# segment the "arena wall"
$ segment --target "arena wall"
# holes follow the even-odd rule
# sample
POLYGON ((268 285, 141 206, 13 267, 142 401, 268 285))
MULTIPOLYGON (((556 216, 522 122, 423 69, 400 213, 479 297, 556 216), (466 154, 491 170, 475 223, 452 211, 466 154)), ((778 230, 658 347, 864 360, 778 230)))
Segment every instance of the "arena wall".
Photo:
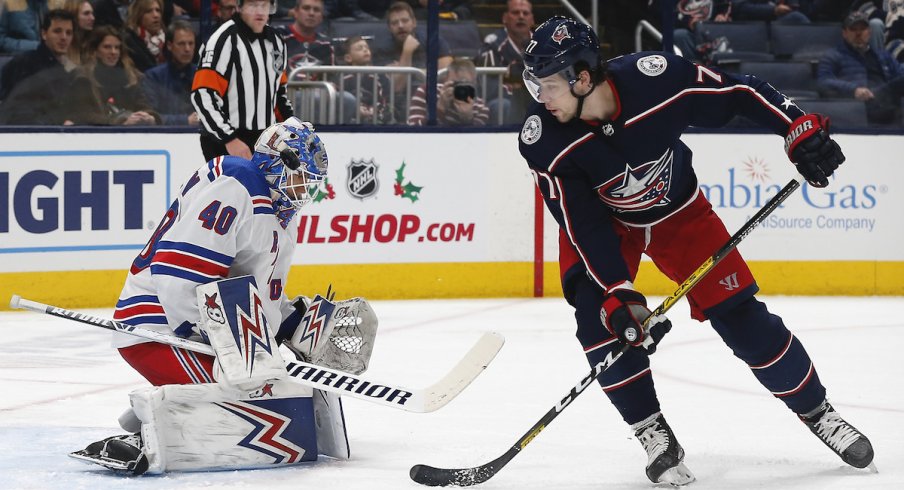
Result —
MULTIPOLYGON (((329 284, 343 296, 361 295, 377 299, 559 295, 556 225, 537 200, 533 180, 517 150, 516 133, 324 133, 331 159, 326 197, 304 209, 289 287, 289 294, 324 292, 329 284)), ((196 133, 0 133, 0 308, 4 308, 11 294, 72 308, 113 306, 132 259, 139 253, 181 184, 202 161, 196 133)), ((900 166, 904 137, 897 135, 837 135, 849 159, 826 190, 804 186, 739 246, 766 294, 813 295, 904 295, 904 167, 900 166)), ((736 229, 795 175, 777 136, 757 134, 689 134, 683 140, 694 150, 699 183, 730 230, 736 229)), ((647 294, 666 295, 676 288, 645 261, 637 283, 647 294)))

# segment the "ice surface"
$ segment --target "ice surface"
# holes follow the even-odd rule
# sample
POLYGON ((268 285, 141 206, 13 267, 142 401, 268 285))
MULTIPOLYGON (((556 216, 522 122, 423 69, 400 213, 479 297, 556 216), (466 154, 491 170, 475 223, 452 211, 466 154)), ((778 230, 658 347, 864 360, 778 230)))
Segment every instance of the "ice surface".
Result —
MULTIPOLYGON (((434 382, 457 361, 486 329, 504 334, 508 342, 485 373, 448 406, 431 414, 407 413, 352 399, 344 400, 352 452, 352 461, 327 461, 273 470, 170 474, 154 477, 123 478, 65 456, 99 438, 121 432, 115 420, 128 404, 127 393, 145 383, 110 347, 106 330, 31 312, 0 312, 0 394, 0 489, 67 489, 228 488, 382 490, 423 488, 408 479, 408 470, 415 462, 444 467, 467 467, 482 464, 502 454, 590 370, 573 335, 573 311, 560 299, 492 299, 443 301, 374 301, 381 324, 368 377, 416 388, 434 382)), ((899 360, 904 346, 904 298, 835 298, 765 297, 770 310, 781 315, 807 348, 837 410, 873 440, 878 475, 847 467, 757 383, 748 369, 732 355, 708 326, 689 320, 684 301, 669 313, 675 326, 652 360, 659 396, 666 416, 688 454, 686 462, 698 479, 689 489, 825 489, 904 488, 904 364, 899 360)), ((593 489, 652 488, 644 475, 645 453, 600 391, 592 387, 573 403, 513 461, 480 489, 593 489)), ((92 314, 110 316, 110 310, 88 310, 92 314)))

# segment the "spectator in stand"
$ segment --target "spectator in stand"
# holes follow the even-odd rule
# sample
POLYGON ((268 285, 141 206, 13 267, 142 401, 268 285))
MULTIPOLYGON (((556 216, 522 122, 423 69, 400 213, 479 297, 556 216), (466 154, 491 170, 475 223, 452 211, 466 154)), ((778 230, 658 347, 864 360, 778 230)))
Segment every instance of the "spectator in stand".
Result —
POLYGON ((367 12, 361 7, 359 0, 325 0, 324 5, 327 18, 332 19, 353 19, 361 21, 378 21, 378 17, 367 12))
POLYGON ((295 7, 290 11, 295 20, 282 33, 287 48, 288 56, 287 72, 291 72, 295 68, 303 66, 334 65, 335 61, 334 49, 330 37, 323 32, 322 26, 324 18, 324 0, 297 0, 295 7))
POLYGON ((135 67, 142 73, 166 61, 165 54, 166 35, 162 15, 162 0, 135 0, 129 7, 126 22, 125 43, 135 67))
POLYGON ((476 65, 484 67, 508 67, 508 72, 505 77, 506 98, 502 100, 494 99, 490 101, 490 123, 495 124, 498 120, 498 113, 502 110, 505 123, 518 123, 523 120, 523 113, 531 99, 524 87, 522 75, 524 68, 522 54, 530 39, 535 24, 530 0, 508 0, 507 9, 502 16, 503 29, 488 35, 484 40, 484 44, 478 55, 476 65))
POLYGON ((70 49, 69 58, 79 65, 81 61, 87 48, 87 43, 95 23, 95 19, 93 6, 89 0, 66 0, 63 4, 62 8, 72 13, 76 21, 74 29, 73 40, 70 49))
POLYGON ((710 64, 713 52, 719 50, 719 40, 713 38, 703 29, 697 29, 702 22, 712 21, 718 23, 731 22, 731 2, 727 0, 678 0, 676 7, 677 14, 674 35, 674 46, 679 49, 684 57, 705 64, 710 64))
POLYGON ((71 77, 65 66, 70 64, 67 57, 73 34, 74 19, 71 13, 64 10, 51 10, 42 18, 41 33, 42 42, 32 51, 28 51, 18 54, 3 67, 0 88, 0 100, 4 100, 0 108, 0 124, 45 125, 57 125, 68 123, 68 114, 64 107, 65 98, 62 94, 61 88, 67 86, 71 77))
MULTIPOLYGON (((93 3, 94 7, 95 21, 95 26, 110 25, 119 28, 124 28, 128 15, 128 10, 130 6, 136 0, 95 0, 93 3)), ((174 15, 184 15, 186 11, 182 8, 174 5, 173 0, 161 0, 162 10, 162 25, 168 25, 174 15)))
POLYGON ((79 74, 72 87, 71 98, 81 119, 75 123, 125 125, 155 125, 161 122, 160 115, 150 107, 141 89, 140 82, 142 75, 135 67, 124 47, 124 36, 122 31, 111 26, 101 26, 93 30, 88 46, 90 55, 80 69, 79 74))
POLYGON ((217 27, 232 18, 237 11, 238 5, 238 0, 220 0, 218 4, 216 15, 217 27))
POLYGON ((275 4, 265 0, 242 0, 239 5, 239 14, 223 24, 215 31, 201 48, 200 63, 194 79, 191 100, 198 114, 201 125, 200 145, 206 161, 221 155, 233 155, 248 159, 252 156, 251 150, 264 130, 273 124, 295 115, 287 96, 287 83, 286 68, 287 56, 285 42, 275 29, 268 25, 269 15, 275 4), (252 66, 263 67, 256 74, 237 68, 252 66), (252 44, 260 48, 255 50, 241 49, 252 44))
POLYGON ((21 53, 36 50, 39 46, 41 40, 40 36, 42 17, 47 11, 47 0, 6 0, 0 3, 0 52, 13 53, 21 53))
MULTIPOLYGON (((446 81, 437 87, 438 98, 437 103, 437 121, 440 126, 486 126, 489 116, 489 110, 481 99, 476 96, 476 69, 474 64, 470 59, 462 58, 453 61, 448 67, 446 81)), ((426 91, 425 86, 419 86, 412 97, 408 121, 409 125, 420 126, 425 125, 427 121, 426 91)))
MULTIPOLYGON (((407 2, 397 1, 392 4, 385 15, 390 36, 379 39, 380 45, 375 48, 374 58, 377 65, 411 66, 422 68, 426 67, 426 46, 425 35, 417 32, 417 24, 412 7, 407 2)), ((452 60, 451 48, 441 37, 439 43, 438 69, 444 69, 452 60)))
POLYGON ((784 24, 809 24, 810 20, 804 13, 800 11, 800 0, 732 0, 732 16, 735 21, 766 21, 784 24))
POLYGON ((878 49, 886 45, 886 8, 893 8, 889 5, 897 0, 812 0, 806 9, 805 4, 801 2, 801 11, 808 15, 812 22, 821 22, 840 23, 851 11, 858 10, 868 15, 870 26, 872 48, 878 49))
MULTIPOLYGON (((343 75, 342 82, 342 89, 344 93, 357 94, 352 100, 357 109, 357 122, 364 123, 372 122, 379 123, 390 123, 394 118, 384 95, 383 88, 388 82, 384 76, 377 76, 373 74, 363 74, 359 75, 348 73, 343 75)), ((346 41, 344 59, 345 63, 350 66, 372 66, 372 54, 367 40, 359 36, 353 36, 346 41)), ((344 121, 350 123, 354 116, 344 121)))
POLYGON ((198 116, 190 101, 191 90, 196 67, 193 62, 196 44, 195 34, 191 25, 187 21, 175 20, 167 30, 166 46, 168 54, 168 62, 149 69, 142 80, 142 90, 150 106, 161 115, 164 125, 195 126, 199 124, 198 116))
POLYGON ((855 11, 847 16, 842 25, 842 34, 843 40, 838 46, 826 53, 820 61, 817 71, 817 82, 821 95, 831 97, 852 97, 865 103, 868 120, 871 124, 887 125, 901 123, 901 99, 904 95, 904 68, 893 59, 890 53, 882 49, 878 50, 871 46, 870 39, 869 22, 867 16, 861 12, 855 11))

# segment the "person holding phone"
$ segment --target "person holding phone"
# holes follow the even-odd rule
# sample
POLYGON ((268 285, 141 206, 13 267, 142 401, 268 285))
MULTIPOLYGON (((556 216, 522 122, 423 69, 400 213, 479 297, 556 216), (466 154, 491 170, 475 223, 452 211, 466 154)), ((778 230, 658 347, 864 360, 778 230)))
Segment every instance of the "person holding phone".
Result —
MULTIPOLYGON (((470 59, 463 58, 454 60, 448 67, 445 83, 438 84, 437 117, 438 124, 442 126, 485 126, 489 118, 489 109, 481 98, 477 97, 476 90, 476 67, 470 59)), ((408 124, 415 126, 425 125, 427 117, 426 88, 423 84, 416 89, 410 102, 408 124)))

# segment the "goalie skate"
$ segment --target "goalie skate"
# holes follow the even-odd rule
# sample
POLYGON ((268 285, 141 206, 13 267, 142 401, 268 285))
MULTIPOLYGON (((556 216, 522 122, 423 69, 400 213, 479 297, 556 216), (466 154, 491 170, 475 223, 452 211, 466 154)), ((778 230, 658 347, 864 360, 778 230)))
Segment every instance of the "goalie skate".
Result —
POLYGON ((840 456, 845 463, 857 468, 864 468, 868 467, 873 471, 877 471, 873 462, 874 452, 870 441, 854 427, 844 420, 840 416, 828 402, 824 402, 814 413, 801 416, 801 420, 818 438, 840 456))
POLYGON ((70 453, 69 456, 79 460, 96 464, 117 472, 139 475, 148 470, 148 461, 142 450, 143 443, 140 434, 113 436, 90 444, 84 449, 70 453))
POLYGON ((694 482, 696 478, 683 462, 685 453, 668 424, 661 413, 657 412, 646 419, 631 426, 648 455, 648 462, 646 468, 646 474, 653 483, 666 483, 676 486, 682 486, 694 482))

